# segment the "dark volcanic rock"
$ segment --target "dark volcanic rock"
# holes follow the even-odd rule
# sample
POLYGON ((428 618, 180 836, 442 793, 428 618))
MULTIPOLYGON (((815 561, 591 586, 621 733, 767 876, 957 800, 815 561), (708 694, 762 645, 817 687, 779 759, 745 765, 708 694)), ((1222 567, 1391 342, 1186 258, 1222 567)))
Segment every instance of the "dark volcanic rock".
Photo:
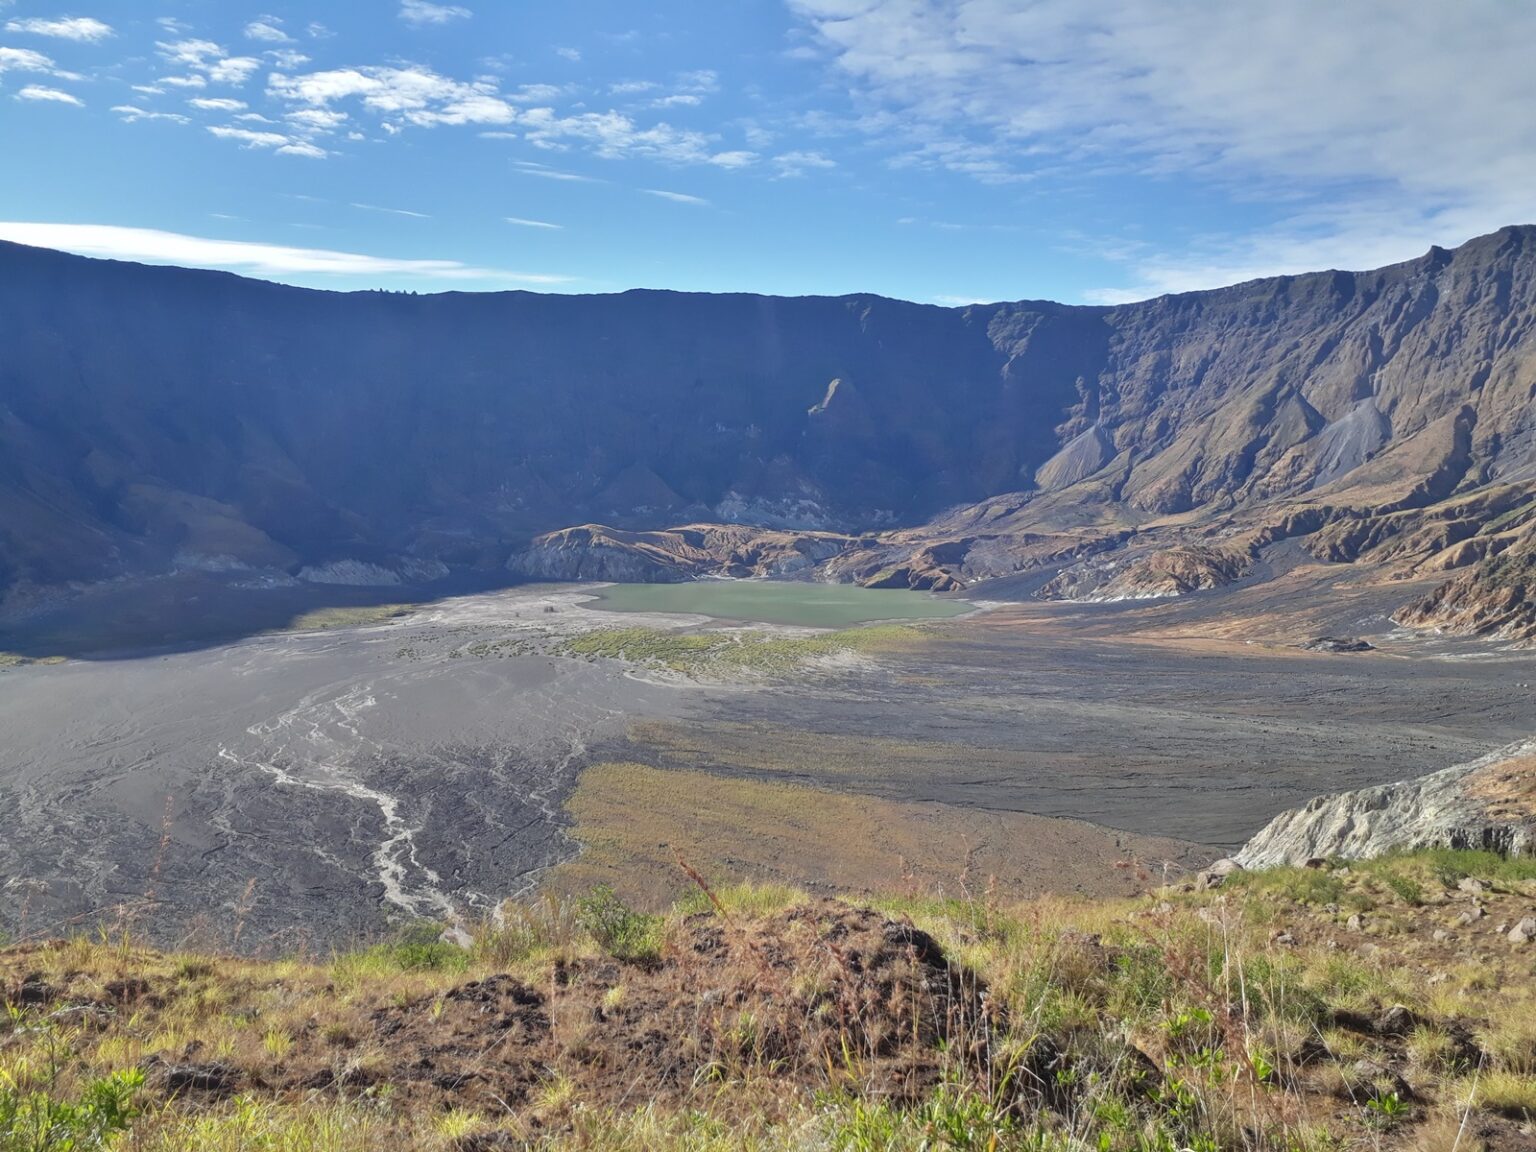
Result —
POLYGON ((1361 653, 1375 650, 1373 645, 1362 639, 1354 638, 1322 637, 1308 641, 1300 646, 1305 650, 1340 654, 1361 653))

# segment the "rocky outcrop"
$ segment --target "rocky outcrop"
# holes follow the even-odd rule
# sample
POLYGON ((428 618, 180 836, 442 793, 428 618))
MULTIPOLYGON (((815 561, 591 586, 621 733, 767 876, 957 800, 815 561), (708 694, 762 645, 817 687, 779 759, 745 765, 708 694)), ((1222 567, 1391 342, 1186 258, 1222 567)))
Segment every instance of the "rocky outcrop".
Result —
POLYGON ((1279 815, 1235 856, 1237 863, 1248 869, 1301 864, 1320 857, 1364 858, 1399 850, 1435 847, 1486 849, 1508 855, 1526 851, 1536 840, 1536 744, 1535 740, 1514 745, 1477 760, 1413 780, 1315 799, 1305 807, 1279 815))
POLYGON ((626 531, 600 525, 588 525, 543 535, 508 560, 507 569, 521 577, 558 581, 679 582, 704 576, 807 578, 820 563, 854 545, 854 539, 833 534, 774 531, 734 525, 694 525, 660 531, 626 531))
POLYGON ((1135 557, 1088 562, 1065 569, 1043 586, 1039 594, 1041 599, 1107 603, 1120 601, 1171 598, 1222 587, 1241 577, 1250 567, 1250 557, 1243 553, 1202 547, 1174 547, 1135 557))
POLYGON ((1443 584, 1424 597, 1404 607, 1393 618, 1399 624, 1451 634, 1470 635, 1523 644, 1536 643, 1536 534, 1528 532, 1523 539, 1443 584))

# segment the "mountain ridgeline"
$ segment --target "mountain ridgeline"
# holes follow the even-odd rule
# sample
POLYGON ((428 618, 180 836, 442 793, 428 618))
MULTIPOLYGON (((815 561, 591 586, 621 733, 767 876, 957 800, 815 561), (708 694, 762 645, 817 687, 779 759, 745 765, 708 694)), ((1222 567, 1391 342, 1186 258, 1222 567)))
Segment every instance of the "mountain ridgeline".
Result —
POLYGON ((251 568, 316 579, 368 580, 508 565, 527 575, 675 579, 709 571, 809 576, 912 587, 953 588, 1012 573, 1053 570, 1044 594, 1085 598, 1172 595, 1237 579, 1274 543, 1295 539, 1319 562, 1378 564, 1394 574, 1456 582, 1407 610, 1418 624, 1536 633, 1536 611, 1509 590, 1536 525, 1536 228, 1515 227, 1376 272, 1320 272, 1106 308, 1027 302, 944 309, 870 296, 790 298, 635 291, 612 295, 330 293, 273 285, 219 273, 113 263, 0 244, 0 588, 14 599, 48 586, 184 567, 251 568), (1478 597, 1502 597, 1496 626, 1478 597))

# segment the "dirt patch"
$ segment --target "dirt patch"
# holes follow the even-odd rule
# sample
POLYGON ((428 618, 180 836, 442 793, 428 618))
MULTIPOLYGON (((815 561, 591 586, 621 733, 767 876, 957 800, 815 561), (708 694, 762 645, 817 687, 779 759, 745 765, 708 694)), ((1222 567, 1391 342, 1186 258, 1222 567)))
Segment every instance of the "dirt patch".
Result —
POLYGON ((1469 796, 1484 801, 1488 807, 1490 816, 1503 819, 1516 818, 1529 818, 1536 810, 1536 755, 1511 758, 1483 768, 1468 780, 1467 792, 1469 796))
POLYGON ((568 804, 583 853, 555 870, 546 884, 557 891, 580 892, 604 882, 633 901, 659 909, 686 891, 689 883, 675 865, 678 851, 713 881, 768 880, 816 890, 868 894, 900 890, 957 897, 989 890, 1001 898, 1016 899, 1048 892, 1128 896, 1146 886, 1150 876, 1128 862, 1142 860, 1161 877, 1165 860, 1173 876, 1210 858, 1195 846, 1179 841, 1117 832, 1080 821, 927 802, 906 802, 808 787, 781 779, 765 780, 627 763, 603 763, 584 771, 568 804))

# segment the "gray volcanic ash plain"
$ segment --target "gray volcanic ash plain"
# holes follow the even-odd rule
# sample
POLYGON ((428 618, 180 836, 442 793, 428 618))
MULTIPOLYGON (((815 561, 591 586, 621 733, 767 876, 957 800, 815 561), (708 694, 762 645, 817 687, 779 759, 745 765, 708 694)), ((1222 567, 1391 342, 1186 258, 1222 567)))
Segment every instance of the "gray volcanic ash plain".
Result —
MULTIPOLYGON (((195 649, 0 671, 0 870, 7 878, 6 931, 53 934, 140 908, 146 935, 173 941, 201 932, 227 946, 238 924, 243 950, 359 942, 410 919, 483 915, 503 897, 531 894, 551 867, 577 852, 563 805, 586 765, 620 760, 899 801, 1087 820, 1118 830, 1127 853, 1148 835, 1187 841, 1190 860, 1238 845, 1275 814, 1320 793, 1385 782, 1471 758, 1536 730, 1528 656, 1469 647, 1428 650, 1418 639, 1355 656, 1136 633, 1217 613, 1209 601, 1144 605, 1006 605, 977 617, 924 627, 922 646, 756 682, 714 683, 561 650, 560 638, 598 627, 701 627, 700 621, 596 613, 576 589, 517 589, 453 599, 382 622, 257 637, 195 649)), ((1075 861, 1052 881, 1089 891, 1114 860, 1075 861)))

